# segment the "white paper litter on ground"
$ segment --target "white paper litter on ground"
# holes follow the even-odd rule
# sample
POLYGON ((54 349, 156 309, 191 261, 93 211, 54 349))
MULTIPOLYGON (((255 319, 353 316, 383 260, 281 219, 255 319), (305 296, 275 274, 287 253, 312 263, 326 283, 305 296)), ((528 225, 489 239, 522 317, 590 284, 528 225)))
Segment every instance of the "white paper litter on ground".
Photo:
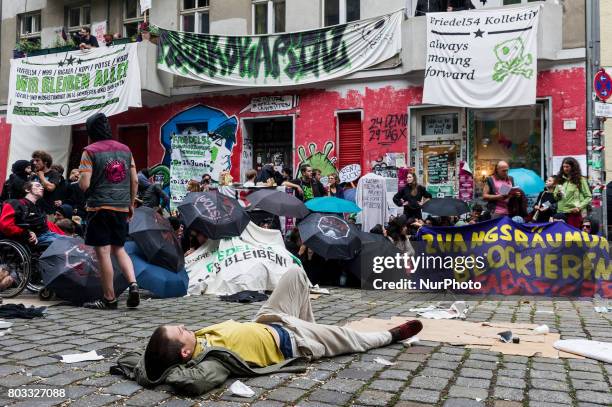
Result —
POLYGON ((593 308, 596 313, 607 313, 611 311, 612 311, 612 308, 605 306, 597 306, 593 308))
POLYGON ((0 337, 2 337, 7 334, 12 333, 12 329, 10 328, 8 328, 8 329, 0 331, 0 337))
POLYGON ((246 397, 247 398, 252 397, 256 394, 255 393, 250 387, 241 382, 242 381, 236 380, 229 388, 230 392, 235 395, 242 397, 246 397))
POLYGON ((92 350, 92 351, 84 353, 74 354, 62 355, 62 362, 67 363, 75 363, 85 361, 93 361, 105 359, 102 355, 98 355, 96 350, 92 350))
POLYGON ((553 343, 554 348, 566 352, 583 356, 589 358, 605 362, 606 363, 612 363, 612 343, 596 341, 584 339, 569 339, 567 340, 559 340, 553 343))
POLYGON ((328 289, 319 287, 318 283, 310 288, 310 293, 317 294, 324 294, 329 295, 330 293, 330 291, 328 289))
POLYGON ((437 307, 434 305, 430 305, 426 307, 417 308, 413 308, 409 309, 409 312, 415 312, 420 313, 435 310, 437 307))
POLYGON ((437 320, 442 319, 465 319, 467 312, 468 308, 467 304, 463 301, 457 301, 452 304, 450 308, 445 310, 443 309, 436 309, 430 310, 423 312, 419 312, 419 315, 424 318, 437 320))
POLYGON ((418 344, 420 340, 419 339, 417 336, 414 336, 410 338, 401 342, 406 347, 410 347, 413 345, 418 344))
POLYGON ((13 323, 11 322, 0 320, 0 329, 7 329, 11 327, 12 327, 13 323))
POLYGON ((376 363, 380 363, 379 364, 387 366, 391 366, 395 365, 395 362, 392 362, 383 358, 378 357, 374 359, 375 364, 376 363))

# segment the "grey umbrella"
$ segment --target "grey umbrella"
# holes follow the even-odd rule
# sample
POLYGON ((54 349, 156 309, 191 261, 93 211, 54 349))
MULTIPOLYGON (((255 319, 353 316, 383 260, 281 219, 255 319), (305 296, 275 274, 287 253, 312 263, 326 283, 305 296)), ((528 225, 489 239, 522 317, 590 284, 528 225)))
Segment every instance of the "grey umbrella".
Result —
MULTIPOLYGON (((74 303, 81 304, 85 302, 102 298, 103 294, 98 261, 93 247, 85 245, 83 239, 63 236, 54 241, 41 256, 39 260, 45 287, 55 292, 57 297, 74 303)), ((119 269, 117 261, 113 257, 114 279, 114 285, 115 295, 118 296, 129 286, 119 269)))
POLYGON ((246 198, 251 204, 250 210, 262 210, 278 216, 285 216, 299 218, 305 218, 309 213, 309 211, 302 201, 290 194, 284 192, 272 190, 260 190, 250 194, 246 198))
POLYGON ((349 260, 355 257, 358 253, 361 247, 361 241, 356 227, 338 216, 330 214, 312 213, 298 224, 299 233, 303 243, 309 248, 322 257, 326 259, 334 259, 349 260))
POLYGON ((168 220, 162 217, 156 210, 146 207, 139 207, 134 212, 134 216, 129 225, 129 234, 140 249, 149 263, 177 272, 184 268, 184 254, 180 244, 168 220))

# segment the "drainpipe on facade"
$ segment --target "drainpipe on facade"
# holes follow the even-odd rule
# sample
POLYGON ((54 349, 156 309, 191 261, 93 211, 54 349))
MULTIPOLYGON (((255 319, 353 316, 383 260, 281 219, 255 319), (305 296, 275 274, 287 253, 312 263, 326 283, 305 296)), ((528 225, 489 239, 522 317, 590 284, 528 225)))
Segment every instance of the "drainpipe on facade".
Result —
POLYGON ((600 68, 600 17, 599 0, 585 0, 586 36, 586 98, 587 134, 587 168, 590 184, 594 186, 593 195, 594 200, 601 199, 601 205, 593 210, 592 215, 599 223, 604 236, 608 237, 607 202, 607 195, 605 190, 606 180, 605 166, 604 137, 601 124, 601 119, 595 116, 594 104, 597 99, 594 92, 593 85, 594 77, 600 68), (600 165, 594 165, 597 161, 600 165))

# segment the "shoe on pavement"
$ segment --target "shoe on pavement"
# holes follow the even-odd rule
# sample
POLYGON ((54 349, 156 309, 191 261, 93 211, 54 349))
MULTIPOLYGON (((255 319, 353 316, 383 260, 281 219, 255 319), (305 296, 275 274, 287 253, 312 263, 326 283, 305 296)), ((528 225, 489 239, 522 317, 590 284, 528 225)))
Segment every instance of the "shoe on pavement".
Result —
POLYGON ((134 283, 130 284, 127 302, 127 304, 126 304, 128 308, 135 308, 139 306, 140 302, 140 298, 139 291, 137 283, 134 283))
POLYGON ((91 302, 87 302, 83 304, 83 307, 92 309, 115 310, 118 308, 118 302, 116 298, 114 300, 110 301, 104 298, 91 302))
POLYGON ((393 328, 389 330, 392 336, 392 342, 396 342, 405 340, 419 333, 423 328, 422 323, 418 320, 412 320, 393 328))

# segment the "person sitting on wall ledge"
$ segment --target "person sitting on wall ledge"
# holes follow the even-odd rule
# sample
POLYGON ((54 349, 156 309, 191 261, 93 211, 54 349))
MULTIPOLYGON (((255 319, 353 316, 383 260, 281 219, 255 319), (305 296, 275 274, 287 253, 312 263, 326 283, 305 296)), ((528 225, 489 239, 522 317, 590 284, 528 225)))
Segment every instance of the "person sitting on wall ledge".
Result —
POLYGON ((165 383, 171 385, 177 392, 189 395, 200 395, 224 383, 229 376, 252 376, 283 372, 305 372, 305 365, 299 362, 350 353, 366 351, 410 338, 422 330, 422 323, 417 320, 409 321, 388 331, 364 333, 348 328, 315 323, 309 296, 309 281, 304 271, 299 267, 288 269, 269 298, 256 315, 254 322, 240 323, 231 320, 195 331, 188 330, 183 326, 162 325, 155 330, 149 341, 145 351, 131 351, 120 357, 111 370, 111 374, 122 374, 144 386, 149 387, 165 383))

